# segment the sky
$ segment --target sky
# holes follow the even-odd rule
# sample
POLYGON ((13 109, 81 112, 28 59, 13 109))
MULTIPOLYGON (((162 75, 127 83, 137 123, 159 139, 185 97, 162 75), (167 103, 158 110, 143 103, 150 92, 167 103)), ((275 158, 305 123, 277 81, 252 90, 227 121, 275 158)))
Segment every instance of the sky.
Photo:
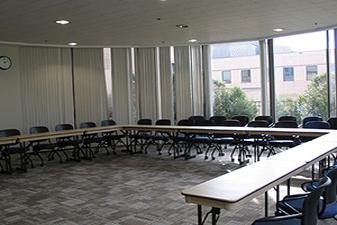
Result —
MULTIPOLYGON (((319 31, 321 32, 317 32, 304 34, 290 36, 277 38, 274 39, 274 44, 286 46, 290 47, 293 51, 298 51, 300 52, 305 51, 309 51, 322 50, 326 49, 326 31, 319 31)), ((333 43, 332 38, 329 38, 330 40, 330 46, 334 47, 333 46, 333 43)), ((331 31, 331 37, 333 33, 331 31)))

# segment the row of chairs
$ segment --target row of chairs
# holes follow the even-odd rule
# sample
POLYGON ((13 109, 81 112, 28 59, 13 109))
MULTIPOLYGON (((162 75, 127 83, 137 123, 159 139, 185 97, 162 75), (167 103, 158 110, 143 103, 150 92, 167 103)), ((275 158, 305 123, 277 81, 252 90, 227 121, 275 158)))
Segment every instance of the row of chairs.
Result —
MULTIPOLYGON (((105 149, 107 154, 110 154, 109 148, 115 153, 116 144, 120 143, 124 144, 123 139, 126 136, 115 131, 110 132, 105 132, 100 135, 85 135, 80 138, 75 136, 70 137, 56 138, 54 142, 51 139, 47 138, 43 140, 29 142, 27 146, 16 144, 9 144, 0 146, 1 161, 3 161, 4 165, 0 162, 1 171, 11 173, 12 171, 11 155, 16 154, 20 154, 20 169, 26 170, 26 166, 29 162, 32 168, 34 167, 32 157, 35 156, 39 158, 41 167, 45 164, 41 153, 48 153, 47 160, 53 160, 57 156, 60 162, 64 162, 64 156, 66 161, 73 159, 79 161, 81 158, 90 159, 94 158, 96 153, 101 149, 105 149), (67 154, 70 150, 72 155, 67 154), (96 144, 96 146, 92 146, 92 144, 96 144)), ((6 129, 4 130, 0 130, 0 137, 18 136, 22 133, 16 129, 6 129)), ((30 128, 29 132, 30 134, 45 133, 50 131, 46 126, 36 126, 30 128)), ((55 126, 55 131, 73 130, 75 128, 70 124, 59 124, 55 126)), ((109 126, 116 125, 115 121, 111 120, 102 120, 100 126, 109 126)), ((80 124, 80 128, 85 128, 96 127, 96 124, 92 122, 85 122, 80 124)))

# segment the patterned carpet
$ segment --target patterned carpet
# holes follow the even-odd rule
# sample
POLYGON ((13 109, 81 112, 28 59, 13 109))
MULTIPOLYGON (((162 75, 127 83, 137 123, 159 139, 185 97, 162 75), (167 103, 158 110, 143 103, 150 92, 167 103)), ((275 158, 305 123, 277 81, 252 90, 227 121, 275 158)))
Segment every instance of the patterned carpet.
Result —
MULTIPOLYGON (((153 149, 152 153, 131 155, 124 153, 107 156, 102 153, 93 161, 71 162, 60 164, 56 162, 48 162, 47 166, 29 169, 28 173, 16 173, 12 175, 0 175, 0 224, 21 225, 108 225, 186 225, 196 224, 196 205, 185 204, 183 196, 179 193, 184 189, 223 174, 238 167, 237 165, 226 161, 228 154, 213 161, 205 161, 202 156, 186 161, 182 159, 174 160, 166 154, 158 156, 153 149)), ((234 211, 228 211, 222 210, 221 217, 218 224, 235 225, 242 225, 251 224, 255 219, 263 216, 264 201, 262 196, 234 211)), ((320 222, 320 224, 337 224, 334 220, 320 222)))

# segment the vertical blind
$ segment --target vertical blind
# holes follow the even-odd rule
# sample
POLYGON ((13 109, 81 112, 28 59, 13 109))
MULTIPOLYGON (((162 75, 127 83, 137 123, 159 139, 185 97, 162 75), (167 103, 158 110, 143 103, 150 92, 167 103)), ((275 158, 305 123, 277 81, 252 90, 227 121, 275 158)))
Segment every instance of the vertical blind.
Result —
POLYGON ((165 119, 169 119, 173 121, 173 88, 173 79, 171 65, 170 51, 170 47, 163 47, 159 48, 159 74, 160 81, 161 113, 161 118, 165 119))
POLYGON ((115 48, 111 50, 111 58, 112 74, 111 72, 112 78, 112 115, 114 120, 119 124, 128 124, 130 121, 130 72, 131 68, 130 57, 130 49, 126 48, 115 48))
POLYGON ((20 47, 19 52, 20 79, 21 89, 22 107, 23 127, 25 132, 27 132, 31 126, 46 126, 53 130, 55 125, 59 123, 73 123, 73 104, 72 93, 71 62, 70 49, 52 48, 20 47))
POLYGON ((158 91, 156 61, 156 48, 137 48, 135 54, 136 81, 138 89, 139 107, 139 114, 140 118, 148 118, 154 121, 158 119, 158 109, 157 111, 158 103, 158 91))
POLYGON ((107 94, 106 89, 103 57, 103 53, 102 49, 74 49, 73 52, 74 80, 75 104, 76 116, 76 120, 78 126, 80 122, 92 121, 98 123, 103 119, 107 119, 107 94))

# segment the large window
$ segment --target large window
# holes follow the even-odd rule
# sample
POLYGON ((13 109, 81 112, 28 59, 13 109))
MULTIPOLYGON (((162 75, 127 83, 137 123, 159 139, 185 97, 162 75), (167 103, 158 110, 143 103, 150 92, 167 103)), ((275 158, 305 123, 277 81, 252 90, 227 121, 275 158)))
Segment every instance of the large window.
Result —
POLYGON ((261 80, 260 57, 260 49, 259 44, 256 40, 251 42, 229 43, 211 45, 212 63, 213 95, 213 111, 214 115, 223 115, 229 118, 235 115, 241 114, 248 115, 251 119, 262 113, 261 110, 261 80))
POLYGON ((286 115, 291 115, 297 117, 299 123, 305 116, 320 116, 326 119, 328 116, 328 97, 326 59, 326 31, 318 32, 277 38, 274 39, 275 93, 276 99, 276 118, 286 115))

